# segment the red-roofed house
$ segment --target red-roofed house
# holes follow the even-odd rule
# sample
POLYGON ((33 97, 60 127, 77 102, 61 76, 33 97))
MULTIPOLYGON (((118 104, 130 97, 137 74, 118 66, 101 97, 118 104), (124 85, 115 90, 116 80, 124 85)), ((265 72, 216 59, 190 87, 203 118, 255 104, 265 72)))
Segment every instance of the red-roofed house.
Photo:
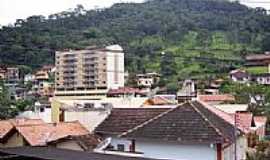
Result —
POLYGON ((58 148, 62 148, 76 150, 87 150, 92 149, 96 147, 100 141, 100 139, 90 134, 88 130, 81 125, 78 121, 71 122, 53 123, 46 123, 41 120, 19 119, 11 120, 0 121, 0 146, 9 148, 9 147, 32 146, 36 147, 37 146, 53 146, 58 148))

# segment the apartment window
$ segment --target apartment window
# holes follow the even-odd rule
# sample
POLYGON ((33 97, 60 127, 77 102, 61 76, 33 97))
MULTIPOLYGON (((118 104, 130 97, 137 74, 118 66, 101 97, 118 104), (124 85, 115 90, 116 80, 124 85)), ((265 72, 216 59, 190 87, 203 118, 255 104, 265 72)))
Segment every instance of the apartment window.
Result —
POLYGON ((120 151, 125 151, 125 147, 124 144, 118 144, 117 146, 117 150, 120 151))
POLYGON ((44 112, 45 110, 45 108, 41 107, 40 110, 40 112, 44 112))

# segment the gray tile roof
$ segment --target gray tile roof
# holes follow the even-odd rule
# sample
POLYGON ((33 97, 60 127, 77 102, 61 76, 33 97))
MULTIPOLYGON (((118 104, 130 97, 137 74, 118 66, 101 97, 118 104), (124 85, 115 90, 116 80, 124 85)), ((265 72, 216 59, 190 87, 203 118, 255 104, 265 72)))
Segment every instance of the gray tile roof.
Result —
MULTIPOLYGON (((12 148, 0 149, 0 155, 15 155, 19 156, 25 159, 46 160, 153 160, 153 159, 134 157, 130 157, 115 155, 102 154, 89 152, 85 152, 77 151, 62 149, 46 147, 18 147, 16 148, 12 148)), ((0 157, 1 160, 1 156, 0 157)))
POLYGON ((234 139, 234 127, 228 122, 216 114, 211 111, 207 108, 200 102, 195 101, 183 104, 175 108, 163 113, 156 117, 120 135, 122 137, 137 139, 148 139, 170 141, 184 143, 189 142, 204 143, 219 143, 232 142, 234 139))

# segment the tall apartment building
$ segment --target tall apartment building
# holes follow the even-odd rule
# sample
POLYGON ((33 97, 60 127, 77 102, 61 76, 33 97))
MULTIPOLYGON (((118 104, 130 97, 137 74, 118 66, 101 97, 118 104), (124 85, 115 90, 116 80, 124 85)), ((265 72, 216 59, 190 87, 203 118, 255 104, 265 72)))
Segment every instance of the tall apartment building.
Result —
POLYGON ((55 96, 86 96, 94 94, 102 94, 110 89, 116 89, 124 86, 124 55, 122 47, 118 45, 113 45, 102 48, 98 48, 90 47, 83 50, 57 51, 55 59, 56 65, 55 83, 56 81, 56 89, 55 96), (105 92, 98 92, 103 91, 105 92))

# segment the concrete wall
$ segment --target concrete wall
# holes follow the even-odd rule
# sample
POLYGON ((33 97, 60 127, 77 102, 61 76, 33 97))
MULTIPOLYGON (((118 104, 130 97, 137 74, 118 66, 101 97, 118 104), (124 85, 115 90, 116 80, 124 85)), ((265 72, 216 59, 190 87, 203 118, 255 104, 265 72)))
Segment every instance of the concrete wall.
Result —
POLYGON ((45 122, 47 123, 51 123, 52 118, 51 113, 51 108, 44 108, 44 110, 45 111, 41 112, 37 110, 33 112, 34 111, 27 111, 20 113, 18 117, 22 117, 32 119, 41 119, 45 122))
POLYGON ((24 140, 23 138, 20 134, 16 132, 17 133, 15 133, 7 140, 8 141, 4 143, 0 143, 0 147, 7 147, 5 148, 12 147, 20 147, 26 145, 24 144, 24 140))
POLYGON ((72 140, 68 141, 59 143, 56 144, 56 148, 66 149, 80 151, 84 151, 82 147, 80 147, 78 143, 72 140))
POLYGON ((59 122, 60 108, 62 105, 58 100, 54 99, 53 98, 51 105, 52 109, 51 107, 51 119, 52 117, 51 121, 54 122, 59 122))
MULTIPOLYGON (((149 140, 139 141, 137 139, 136 144, 136 152, 142 152, 144 157, 160 159, 167 159, 188 160, 216 160, 217 156, 216 149, 215 145, 205 144, 181 144, 172 142, 168 142, 150 141, 149 140)), ((124 144, 125 146, 125 150, 127 151, 129 150, 129 146, 131 142, 128 140, 123 139, 113 138, 111 144, 115 147, 113 148, 117 149, 117 144, 124 144)))
MULTIPOLYGON (((237 160, 245 160, 246 158, 246 152, 248 148, 247 145, 247 138, 244 136, 242 136, 238 138, 237 143, 237 147, 236 151, 237 155, 237 160)), ((224 160, 234 160, 235 158, 235 147, 234 145, 230 145, 230 146, 223 150, 223 152, 224 160)))
POLYGON ((66 111, 64 112, 65 120, 66 121, 74 121, 78 120, 81 124, 91 132, 108 116, 109 112, 105 111, 66 111))

